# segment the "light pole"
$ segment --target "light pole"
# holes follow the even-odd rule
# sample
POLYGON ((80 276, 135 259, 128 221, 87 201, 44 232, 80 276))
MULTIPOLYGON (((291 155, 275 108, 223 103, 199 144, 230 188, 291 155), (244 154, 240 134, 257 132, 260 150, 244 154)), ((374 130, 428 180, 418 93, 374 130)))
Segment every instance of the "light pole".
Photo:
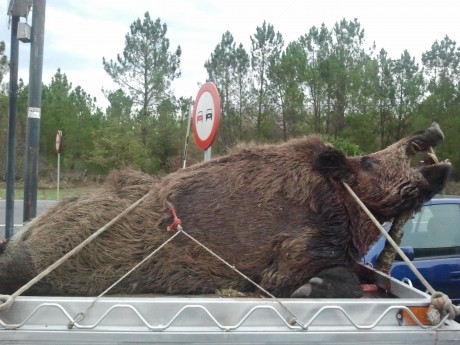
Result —
MULTIPOLYGON (((30 1, 24 0, 10 0, 8 10, 8 14, 11 18, 11 29, 9 85, 9 102, 7 142, 7 146, 6 164, 7 168, 6 175, 6 203, 5 226, 5 238, 7 239, 12 236, 14 229, 14 193, 15 173, 16 135, 17 109, 18 73, 19 50, 18 29, 21 17, 27 17, 30 10, 30 1)), ((27 42, 26 37, 20 35, 22 42, 27 42)))

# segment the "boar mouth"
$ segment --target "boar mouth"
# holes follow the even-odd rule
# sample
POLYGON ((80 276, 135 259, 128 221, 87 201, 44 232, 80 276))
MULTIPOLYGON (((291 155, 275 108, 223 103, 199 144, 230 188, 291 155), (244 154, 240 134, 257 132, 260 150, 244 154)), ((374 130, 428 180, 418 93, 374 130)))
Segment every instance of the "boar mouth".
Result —
POLYGON ((442 163, 446 163, 450 164, 449 160, 447 160, 440 162, 435 153, 433 148, 441 143, 444 139, 444 134, 441 129, 438 123, 433 122, 429 128, 425 130, 419 131, 414 133, 410 139, 408 148, 408 152, 409 156, 413 156, 420 152, 427 152, 427 156, 424 160, 420 162, 422 166, 427 166, 436 165, 442 163))
POLYGON ((422 148, 418 143, 414 142, 411 143, 411 144, 415 150, 416 151, 418 152, 427 151, 427 156, 424 160, 419 163, 424 166, 428 166, 443 163, 449 163, 450 165, 450 161, 447 159, 441 163, 437 157, 435 152, 432 146, 430 146, 427 148, 422 148))
POLYGON ((441 192, 448 180, 452 171, 452 166, 449 160, 440 161, 437 157, 433 148, 439 144, 444 140, 444 135, 438 124, 434 122, 428 129, 414 133, 409 143, 408 150, 409 156, 414 155, 420 152, 426 152, 427 156, 420 164, 417 169, 423 176, 427 180, 428 184, 426 187, 427 191, 429 190, 428 196, 430 197, 435 194, 441 192))
POLYGON ((448 158, 443 161, 439 161, 435 153, 434 149, 430 146, 428 149, 427 156, 421 163, 418 169, 419 171, 424 177, 428 182, 430 187, 428 187, 430 198, 435 194, 440 193, 444 188, 449 178, 452 171, 452 167, 451 163, 448 158))
MULTIPOLYGON (((427 156, 423 161, 420 161, 420 167, 425 167, 434 165, 445 164, 451 165, 450 159, 446 159, 442 161, 439 160, 432 146, 430 146, 426 149, 427 153, 426 152, 427 156)), ((425 151, 415 142, 411 142, 412 146, 416 148, 418 152, 425 151)))

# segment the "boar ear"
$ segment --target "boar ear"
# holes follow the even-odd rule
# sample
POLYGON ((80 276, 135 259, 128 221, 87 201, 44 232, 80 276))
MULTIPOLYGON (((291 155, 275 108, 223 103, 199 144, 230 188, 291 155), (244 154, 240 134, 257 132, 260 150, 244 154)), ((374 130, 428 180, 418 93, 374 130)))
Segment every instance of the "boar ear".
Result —
POLYGON ((348 180, 352 176, 353 172, 351 167, 346 157, 342 152, 337 149, 332 147, 328 147, 328 148, 318 154, 315 158, 313 162, 313 169, 328 177, 338 180, 348 180))

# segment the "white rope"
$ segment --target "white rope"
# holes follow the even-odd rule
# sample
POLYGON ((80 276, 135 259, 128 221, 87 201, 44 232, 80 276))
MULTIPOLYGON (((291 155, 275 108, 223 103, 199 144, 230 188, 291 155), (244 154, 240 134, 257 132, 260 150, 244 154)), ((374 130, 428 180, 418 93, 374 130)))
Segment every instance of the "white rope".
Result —
POLYGON ((194 242, 200 246, 208 252, 213 256, 230 268, 239 275, 248 281, 259 289, 271 298, 275 300, 284 310, 288 312, 293 319, 288 322, 291 324, 296 323, 304 329, 304 326, 297 318, 281 301, 268 291, 241 272, 234 266, 225 261, 225 260, 197 240, 193 237, 184 231, 180 225, 178 227, 180 232, 181 232, 194 242))
MULTIPOLYGON (((15 299, 62 264, 69 258, 83 249, 88 244, 121 218, 139 205, 150 193, 149 192, 87 238, 76 247, 66 254, 35 277, 11 295, 0 295, 0 311, 8 309, 12 304, 15 299)), ((227 262, 218 255, 184 231, 180 225, 178 227, 179 231, 126 273, 113 284, 103 292, 86 308, 85 312, 102 296, 104 295, 114 287, 162 248, 180 233, 185 235, 238 274, 276 301, 293 317, 293 321, 303 327, 292 312, 277 298, 227 262)), ((362 202, 346 182, 341 181, 347 190, 381 232, 381 233, 406 263, 412 271, 433 296, 439 297, 439 292, 436 292, 402 251, 382 226, 362 202)), ((80 316, 84 316, 84 313, 79 313, 69 325, 70 329, 80 316)))
POLYGON ((23 293, 62 264, 68 259, 75 254, 82 250, 84 247, 101 234, 117 221, 139 205, 150 193, 149 192, 126 209, 102 227, 99 229, 73 249, 36 276, 10 296, 6 295, 0 295, 0 302, 3 302, 0 305, 0 311, 8 309, 12 304, 14 299, 21 295, 23 293))
POLYGON ((148 260, 160 250, 176 237, 181 232, 176 232, 173 236, 168 239, 152 252, 133 267, 109 287, 96 297, 87 307, 84 311, 77 314, 72 321, 69 322, 68 327, 70 330, 74 326, 76 322, 84 319, 85 315, 88 311, 99 299, 101 297, 108 293, 109 291, 117 285, 129 275, 144 263, 148 260))
POLYGON ((346 182, 342 181, 343 184, 347 190, 372 221, 377 227, 381 233, 400 256, 432 296, 432 302, 428 312, 428 317, 433 324, 439 323, 440 319, 439 315, 436 315, 438 311, 449 314, 449 318, 453 318, 458 315, 460 315, 460 307, 455 306, 448 297, 448 296, 440 292, 437 292, 421 274, 418 270, 382 226, 359 198, 349 186, 346 182))
POLYGON ((108 288, 94 299, 83 312, 79 312, 68 325, 69 329, 73 327, 76 323, 84 319, 87 312, 98 300, 101 297, 107 293, 140 266, 154 255, 168 243, 181 233, 200 246, 209 253, 223 263, 232 270, 241 276, 277 302, 293 319, 287 321, 292 325, 296 323, 303 328, 305 328, 304 326, 290 310, 277 298, 269 292, 233 266, 227 262, 217 254, 183 230, 182 226, 179 224, 177 227, 178 231, 152 252, 141 261, 133 267, 126 273, 108 288))
POLYGON ((355 200, 365 212, 380 231, 381 233, 396 251, 401 257, 408 265, 413 272, 432 295, 436 292, 424 277, 420 273, 417 269, 409 259, 403 252, 383 227, 354 192, 349 186, 346 182, 342 181, 342 182, 345 187, 355 200))

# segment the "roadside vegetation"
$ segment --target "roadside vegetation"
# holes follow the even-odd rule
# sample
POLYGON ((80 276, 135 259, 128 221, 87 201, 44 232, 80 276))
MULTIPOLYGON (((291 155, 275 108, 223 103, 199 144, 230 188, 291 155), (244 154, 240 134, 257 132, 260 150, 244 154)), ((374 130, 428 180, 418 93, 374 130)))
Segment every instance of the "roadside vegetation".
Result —
MULTIPOLYGON (((76 196, 84 194, 89 193, 98 187, 94 185, 89 185, 87 186, 71 187, 59 188, 59 199, 60 199, 72 196, 76 196)), ((54 188, 50 186, 45 187, 40 185, 37 191, 37 200, 57 200, 57 195, 58 195, 56 185, 54 188)), ((16 200, 23 200, 24 190, 21 188, 15 188, 15 192, 14 194, 16 200)), ((5 182, 0 185, 0 199, 6 199, 6 191, 5 182)))
MULTIPOLYGON (((59 197, 60 199, 73 196, 78 196, 83 194, 90 193, 96 189, 97 189, 99 184, 93 183, 82 183, 84 184, 70 186, 60 187, 59 192, 59 197)), ((37 200, 57 200, 57 187, 52 185, 40 185, 37 191, 37 200)), ((450 181, 447 185, 444 194, 456 195, 460 195, 460 182, 450 181)), ((22 188, 15 188, 15 199, 22 200, 24 192, 22 188)), ((0 199, 6 199, 6 192, 5 183, 0 183, 0 199)))
MULTIPOLYGON (((224 32, 206 61, 195 68, 205 68, 209 79, 217 85, 221 98, 221 123, 213 149, 213 156, 223 154, 240 142, 279 142, 303 135, 317 133, 340 145, 348 152, 368 153, 382 148, 415 130, 426 128, 434 121, 438 122, 447 137, 436 153, 440 159, 449 158, 454 166, 460 166, 460 48, 447 35, 436 40, 421 56, 414 56, 405 49, 398 58, 390 58, 384 48, 377 51, 374 44, 366 43, 365 31, 357 20, 342 19, 330 27, 312 27, 295 41, 285 42, 281 33, 268 23, 261 23, 250 37, 250 48, 235 41, 231 32, 224 32)), ((43 85, 40 136, 39 185, 56 185, 56 166, 55 139, 58 128, 63 131, 63 148, 60 156, 63 192, 78 181, 100 183, 111 170, 129 167, 155 175, 166 174, 181 168, 184 154, 187 120, 193 95, 173 96, 172 82, 181 77, 181 46, 171 47, 167 34, 167 25, 147 13, 129 26, 123 51, 115 57, 101 57, 101 66, 120 87, 114 90, 104 90, 110 105, 105 110, 97 107, 97 100, 67 78, 65 71, 58 68, 50 83, 43 85)), ((26 131, 28 85, 20 80, 18 94, 16 177, 19 181, 23 177, 26 131)), ((8 116, 8 86, 5 80, 8 70, 4 42, 0 44, 0 143, 6 143, 8 116)), ((201 160, 204 155, 191 140, 188 147, 188 165, 201 160)), ((4 181, 6 168, 6 145, 0 144, 0 181, 4 181)), ((453 179, 460 182, 460 169, 455 169, 453 179)))

